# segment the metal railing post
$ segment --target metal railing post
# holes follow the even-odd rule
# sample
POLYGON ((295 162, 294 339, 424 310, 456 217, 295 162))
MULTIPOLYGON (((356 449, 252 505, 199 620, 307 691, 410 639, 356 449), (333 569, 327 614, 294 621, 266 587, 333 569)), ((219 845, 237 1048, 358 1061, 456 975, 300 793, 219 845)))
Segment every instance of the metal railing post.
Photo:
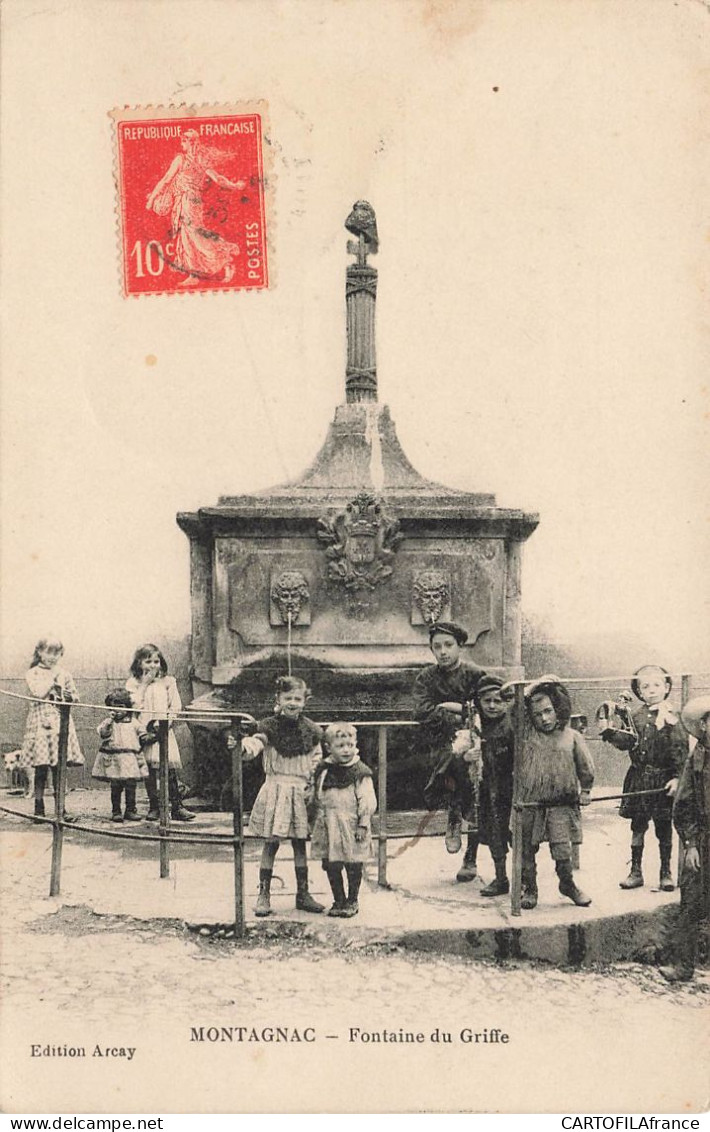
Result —
POLYGON ((160 848, 160 879, 169 878, 170 862, 170 850, 168 838, 169 824, 169 785, 168 781, 169 769, 169 756, 168 752, 169 738, 169 724, 167 719, 161 719, 158 723, 159 763, 159 822, 160 848))
POLYGON ((59 722, 57 774, 55 785, 55 818, 53 828, 52 854, 50 886, 50 896, 59 896, 61 888, 61 873, 64 827, 63 823, 65 808, 68 737, 71 707, 71 703, 60 703, 58 707, 60 717, 59 722))
POLYGON ((378 885, 382 887, 388 887, 387 874, 387 726, 381 724, 378 728, 378 806, 379 812, 378 835, 378 885))
POLYGON ((242 753, 242 738, 238 722, 234 727, 236 743, 232 751, 232 769, 233 830, 235 941, 244 937, 245 933, 244 880, 243 806, 242 753))
POLYGON ((511 915, 521 916, 522 864, 522 811, 519 807, 519 787, 524 737, 525 716, 524 687, 521 682, 515 685, 515 698, 513 708, 514 745, 513 794, 512 825, 512 867, 511 890, 511 915))

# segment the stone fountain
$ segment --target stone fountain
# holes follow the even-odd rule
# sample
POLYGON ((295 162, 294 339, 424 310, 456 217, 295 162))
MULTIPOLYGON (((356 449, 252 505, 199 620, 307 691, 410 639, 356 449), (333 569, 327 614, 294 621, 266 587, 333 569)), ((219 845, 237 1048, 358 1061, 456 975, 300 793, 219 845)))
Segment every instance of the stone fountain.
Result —
MULTIPOLYGON (((424 479, 412 466, 401 447, 388 407, 378 402, 375 333, 377 271, 368 260, 378 249, 377 220, 369 203, 357 201, 345 225, 353 237, 346 246, 354 260, 346 269, 347 359, 344 402, 337 407, 324 444, 308 469, 296 481, 255 493, 221 497, 216 505, 176 516, 190 541, 192 618, 191 669, 198 705, 231 703, 259 716, 272 710, 274 677, 288 670, 305 678, 314 691, 307 712, 316 719, 346 718, 356 721, 410 718, 411 689, 417 668, 429 662, 428 625, 435 620, 457 620, 469 630, 468 657, 479 665, 516 674, 521 658, 521 546, 538 524, 538 515, 497 506, 493 494, 465 492, 424 479)), ((221 755, 196 728, 196 767, 200 794, 217 801, 221 755)))

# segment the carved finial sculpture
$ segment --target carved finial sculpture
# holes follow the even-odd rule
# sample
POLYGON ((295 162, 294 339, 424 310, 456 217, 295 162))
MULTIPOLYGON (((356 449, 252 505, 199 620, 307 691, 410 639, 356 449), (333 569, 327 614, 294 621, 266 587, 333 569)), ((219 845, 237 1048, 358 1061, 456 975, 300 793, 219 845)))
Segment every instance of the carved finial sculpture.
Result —
POLYGON ((375 212, 371 205, 366 201, 356 201, 351 212, 344 224, 347 230, 358 237, 358 242, 349 241, 347 250, 352 254, 358 255, 358 266, 366 266, 367 262, 366 258, 368 253, 377 253, 379 245, 375 212))

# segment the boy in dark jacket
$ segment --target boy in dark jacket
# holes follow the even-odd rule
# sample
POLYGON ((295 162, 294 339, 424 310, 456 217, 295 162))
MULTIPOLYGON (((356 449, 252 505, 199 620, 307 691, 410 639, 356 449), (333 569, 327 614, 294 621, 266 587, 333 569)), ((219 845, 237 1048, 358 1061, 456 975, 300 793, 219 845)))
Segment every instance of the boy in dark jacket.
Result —
MULTIPOLYGON (((455 773, 462 768, 453 765, 455 758, 451 747, 456 732, 464 726, 468 703, 474 699, 479 680, 484 674, 483 670, 462 660, 461 651, 468 638, 467 632, 455 623, 439 622, 431 625, 429 631, 430 647, 436 663, 425 668, 417 675, 414 688, 414 718, 422 724, 421 732, 430 762, 435 764, 425 791, 425 800, 428 808, 435 809, 448 789, 449 797, 447 830, 445 841, 447 852, 454 853, 460 852, 463 815, 470 806, 470 791, 465 775, 455 773)), ((477 830, 471 829, 468 834, 468 842, 463 864, 456 880, 469 881, 477 876, 476 861, 478 842, 477 830)))
POLYGON ((680 912, 674 935, 673 948, 675 961, 673 965, 660 968, 661 973, 669 982, 686 981, 693 977, 701 936, 708 950, 708 922, 710 918, 710 696, 706 695, 690 700, 681 711, 681 718, 688 731, 699 740, 687 759, 681 775, 673 806, 673 822, 680 836, 684 852, 684 858, 680 884, 681 894, 680 912))
POLYGON ((488 845, 495 866, 495 879, 481 890, 481 896, 490 897, 509 893, 509 883, 506 871, 513 786, 514 736, 506 702, 501 695, 502 678, 492 675, 484 675, 478 683, 476 700, 480 718, 482 753, 482 777, 480 793, 479 826, 479 842, 488 845))
POLYGON ((630 686, 642 705, 631 716, 633 731, 629 734, 616 730, 602 730, 601 737, 621 749, 628 750, 631 762, 622 787, 624 794, 646 791, 659 791, 623 799, 619 811, 621 817, 631 820, 631 868, 629 874, 620 884, 621 889, 631 889, 643 886, 642 859, 646 830, 653 819, 660 855, 660 888, 665 891, 673 891, 674 885, 670 867, 672 843, 672 806, 679 776, 688 751, 687 736, 677 717, 666 701, 672 688, 672 679, 664 668, 647 664, 636 671, 630 686))

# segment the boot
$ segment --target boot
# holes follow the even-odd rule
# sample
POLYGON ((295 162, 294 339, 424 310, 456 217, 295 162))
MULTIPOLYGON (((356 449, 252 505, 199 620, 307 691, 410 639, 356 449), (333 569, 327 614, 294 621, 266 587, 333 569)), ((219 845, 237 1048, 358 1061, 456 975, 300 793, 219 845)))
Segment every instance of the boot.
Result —
POLYGON ((159 821, 160 816, 159 805, 159 798, 157 780, 157 768, 149 765, 148 772, 148 776, 145 783, 149 804, 149 810, 146 816, 147 821, 155 822, 159 821))
POLYGON ((121 801, 123 788, 120 782, 112 782, 110 788, 112 808, 112 822, 117 823, 123 823, 123 818, 121 812, 121 801))
POLYGON ((638 846, 632 845, 631 850, 632 855, 631 868, 629 874, 624 881, 619 883, 619 887, 625 890, 642 887, 644 883, 641 866, 643 851, 643 846, 638 846))
POLYGON ((325 910, 323 905, 317 902, 310 894, 308 890, 308 871, 307 867, 295 867, 297 884, 296 905, 297 910, 315 913, 321 913, 325 910))
POLYGON ((538 893, 536 875, 536 865, 533 863, 523 867, 522 876, 522 889, 521 908, 525 910, 531 910, 535 908, 538 902, 538 893))
POLYGON ((359 911, 358 897, 362 878, 363 868, 362 864, 358 863, 350 863, 345 866, 346 873, 348 880, 348 894, 344 909, 346 917, 351 917, 357 915, 359 911))
POLYGON ((494 859, 495 873, 495 879, 481 891, 481 896, 492 897, 509 894, 509 883, 506 871, 506 860, 504 856, 503 858, 494 859))
POLYGON ((197 817, 195 813, 185 808, 182 803, 176 770, 169 770, 168 783, 171 808, 171 816, 174 821, 187 822, 194 820, 197 817))
POLYGON ((272 875, 272 870, 264 869, 260 869, 260 882, 259 893, 254 911, 256 917, 265 917, 271 914, 272 910, 270 902, 270 891, 272 875))
POLYGON ((577 906, 586 907, 592 903, 591 899, 575 885, 571 861, 556 861, 556 871, 559 878, 559 892, 573 901, 577 906))
POLYGON ((448 853, 455 854, 460 851, 462 844, 462 818, 460 814, 455 811, 449 811, 446 831, 445 836, 445 846, 448 853))
POLYGON ((196 816, 195 812, 187 810, 181 803, 171 809, 171 814, 172 820, 180 822, 187 822, 195 820, 196 816))
POLYGON ((345 914, 346 899, 343 881, 341 864, 335 864, 329 863, 326 868, 326 871, 334 900, 332 907, 328 911, 328 916, 333 917, 343 918, 345 914))
POLYGON ((670 867, 671 853, 672 846, 668 844, 664 843, 659 845, 661 865, 660 866, 660 890, 669 892, 674 890, 675 886, 670 867))
POLYGON ((44 800, 42 799, 35 798, 34 803, 34 815, 44 817, 45 815, 45 811, 44 800))
POLYGON ((124 816, 125 820, 134 822, 141 820, 136 808, 136 788, 135 784, 127 784, 125 788, 125 807, 124 816))
POLYGON ((468 845, 465 854, 463 863, 456 876, 457 882, 467 882, 476 878, 478 874, 476 861, 478 846, 478 840, 469 833, 468 840, 468 845))

